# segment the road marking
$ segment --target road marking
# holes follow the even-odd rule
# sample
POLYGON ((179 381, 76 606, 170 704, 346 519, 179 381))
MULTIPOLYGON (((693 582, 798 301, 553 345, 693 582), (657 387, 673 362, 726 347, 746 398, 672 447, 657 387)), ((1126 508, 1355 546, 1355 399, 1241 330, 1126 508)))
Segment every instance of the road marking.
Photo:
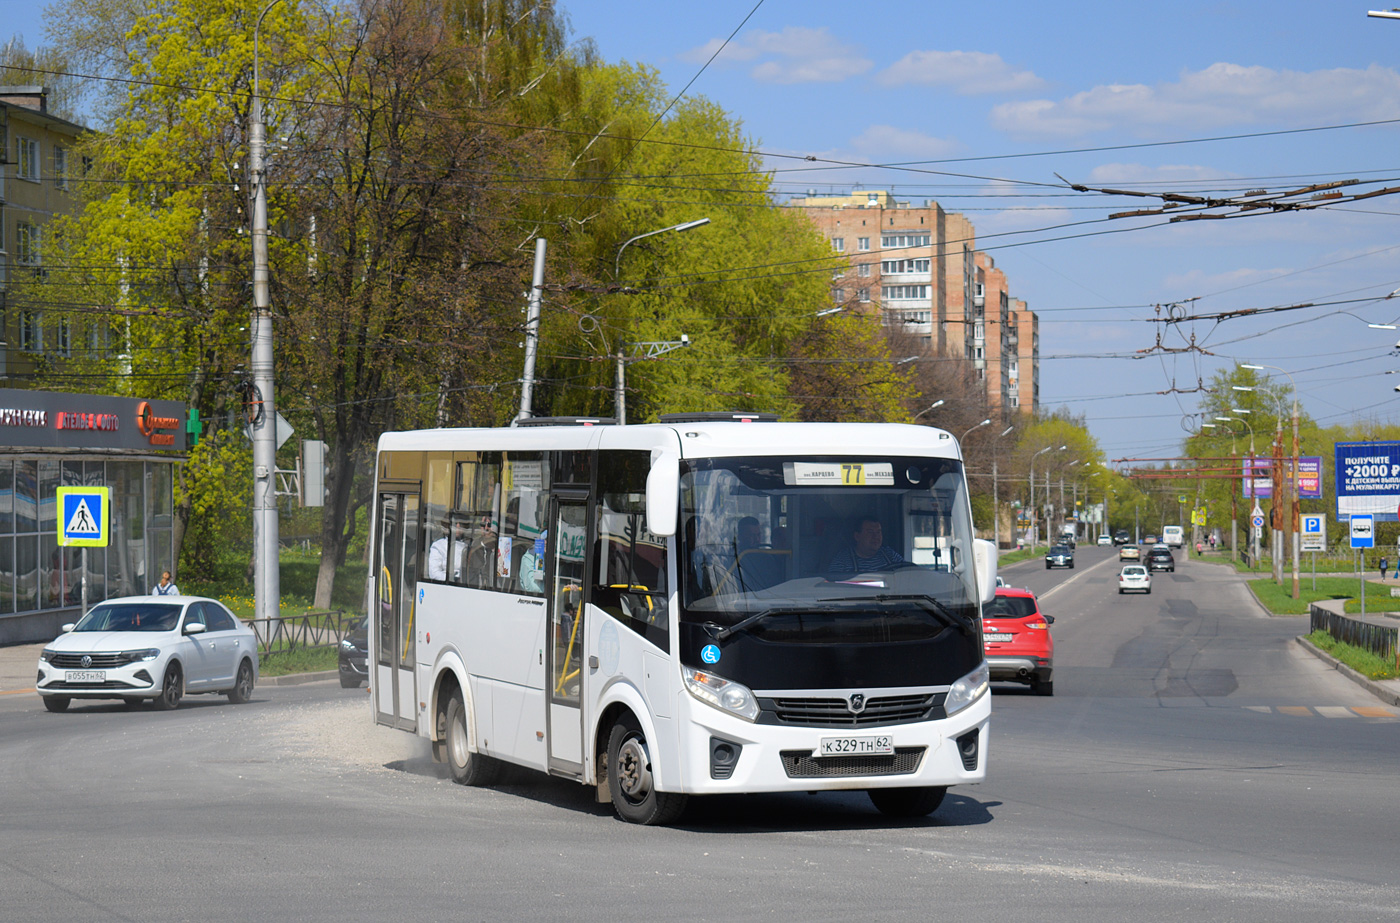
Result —
POLYGON ((1086 576, 1107 564, 1113 563, 1113 558, 1108 558, 1081 571, 1059 584, 1044 593, 1038 594, 1038 598, 1043 600, 1061 589, 1071 585, 1081 578, 1086 576))
POLYGON ((1306 707, 1300 706, 1281 706, 1277 709, 1282 714, 1307 717, 1312 716, 1311 710, 1306 707))
POLYGON ((1345 707, 1329 706, 1317 706, 1316 711, 1324 717, 1331 718, 1353 718, 1357 717, 1352 711, 1345 707))
POLYGON ((1243 706, 1247 710, 1265 714, 1277 713, 1290 716, 1301 717, 1352 718, 1360 717, 1393 719, 1400 718, 1400 709, 1380 706, 1276 706, 1243 706))
POLYGON ((1396 711, 1388 708, 1372 706, 1354 707, 1352 710, 1362 717, 1397 717, 1396 711))

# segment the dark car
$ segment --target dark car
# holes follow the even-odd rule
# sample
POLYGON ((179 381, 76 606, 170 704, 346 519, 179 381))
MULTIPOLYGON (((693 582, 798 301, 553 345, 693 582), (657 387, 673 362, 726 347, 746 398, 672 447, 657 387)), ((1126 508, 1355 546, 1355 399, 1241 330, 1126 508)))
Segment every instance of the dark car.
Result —
POLYGON ((352 624, 350 631, 344 636, 339 645, 339 677, 341 686, 345 688, 357 688, 368 679, 367 668, 368 639, 367 634, 367 620, 361 619, 352 624))
POLYGON ((1126 545, 1132 543, 1131 534, 1126 530, 1119 530, 1113 534, 1113 541, 1114 545, 1126 545))
POLYGON ((1067 545, 1057 544, 1050 549, 1045 558, 1046 569, 1059 566, 1063 567, 1074 568, 1074 553, 1073 548, 1067 545))
POLYGON ((1168 547, 1154 547, 1148 551, 1143 560, 1149 571, 1157 571, 1162 570, 1174 573, 1175 567, 1174 556, 1168 547))

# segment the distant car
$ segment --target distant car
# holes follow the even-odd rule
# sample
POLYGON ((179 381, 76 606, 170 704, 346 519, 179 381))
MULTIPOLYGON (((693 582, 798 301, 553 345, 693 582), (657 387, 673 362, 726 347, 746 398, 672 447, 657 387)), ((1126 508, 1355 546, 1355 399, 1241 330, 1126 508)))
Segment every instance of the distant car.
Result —
POLYGON ((1174 573, 1175 567, 1174 555, 1166 545, 1158 545, 1149 550, 1144 560, 1144 565, 1151 571, 1163 570, 1174 573))
POLYGON ((1097 540, 1097 545, 1104 546, 1112 545, 1112 538, 1106 533, 1100 535, 1097 540))
POLYGON ((1142 544, 1150 546, 1158 542, 1158 538, 1156 534, 1152 533, 1149 533, 1143 537, 1142 544))
POLYGON ((1140 560, 1140 552, 1138 546, 1126 545, 1119 548, 1119 558, 1121 562, 1127 560, 1136 561, 1140 560))
POLYGON ((40 652, 36 688, 49 712, 64 712, 74 699, 120 699, 130 707, 149 700, 162 709, 175 709, 185 693, 225 694, 234 703, 248 702, 259 676, 258 637, 217 600, 186 596, 144 596, 110 599, 95 606, 77 623, 63 626, 63 633, 40 652))
POLYGON ((995 599, 983 609, 983 634, 985 655, 992 680, 1026 683, 1035 695, 1053 695, 1053 658, 1054 644, 1049 629, 1055 618, 1040 612, 1036 598, 1029 590, 1008 588, 997 589, 995 599))
POLYGON ((352 625, 350 630, 340 642, 338 653, 338 663, 340 684, 344 688, 357 688, 368 679, 367 666, 368 643, 367 636, 367 620, 361 619, 352 625))
POLYGON ((1129 591, 1140 592, 1150 595, 1151 589, 1151 575, 1145 565, 1125 565, 1120 572, 1118 593, 1122 594, 1129 591))
POLYGON ((1114 545, 1125 545, 1131 543, 1131 534, 1126 530, 1119 530, 1114 533, 1113 539, 1114 545))
POLYGON ((1070 546, 1061 544, 1052 547, 1045 557, 1046 570, 1055 567, 1063 567, 1074 568, 1074 551, 1070 546))

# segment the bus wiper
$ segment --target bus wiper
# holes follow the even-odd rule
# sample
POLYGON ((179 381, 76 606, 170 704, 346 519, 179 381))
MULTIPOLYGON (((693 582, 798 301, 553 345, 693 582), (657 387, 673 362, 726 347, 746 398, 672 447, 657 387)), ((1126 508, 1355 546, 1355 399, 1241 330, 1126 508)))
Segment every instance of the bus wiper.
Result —
POLYGON ((973 621, 959 614, 934 598, 923 594, 877 594, 869 597, 839 597, 819 599, 819 602, 857 603, 872 600, 879 603, 912 602, 939 618, 946 625, 957 628, 968 637, 976 637, 979 633, 977 627, 973 621))
POLYGON ((722 642, 732 635, 753 625, 773 614, 780 611, 791 611, 775 608, 767 608, 751 615, 728 627, 723 629, 714 635, 716 640, 722 642))

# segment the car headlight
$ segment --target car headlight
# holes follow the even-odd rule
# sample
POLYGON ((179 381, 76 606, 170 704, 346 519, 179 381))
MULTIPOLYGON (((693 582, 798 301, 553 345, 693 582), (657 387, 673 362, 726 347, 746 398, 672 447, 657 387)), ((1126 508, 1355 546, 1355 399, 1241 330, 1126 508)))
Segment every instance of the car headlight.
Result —
POLYGON ((56 652, 46 649, 45 649, 40 652, 39 658, 41 662, 49 662, 56 652))
POLYGON ((751 690, 742 684, 725 679, 707 671, 686 667, 682 669, 686 689, 699 700, 751 722, 755 721, 759 713, 759 706, 751 690))
POLYGON ((148 662, 154 660, 160 656, 161 652, 158 648, 146 649, 122 652, 121 656, 124 658, 124 663, 148 662))
POLYGON ((989 670, 985 661, 975 669, 952 684, 945 700, 945 714, 951 716, 972 704, 989 689, 989 670))
POLYGON ((356 650, 355 644, 348 639, 342 639, 339 644, 340 650, 348 652, 352 652, 356 650))

